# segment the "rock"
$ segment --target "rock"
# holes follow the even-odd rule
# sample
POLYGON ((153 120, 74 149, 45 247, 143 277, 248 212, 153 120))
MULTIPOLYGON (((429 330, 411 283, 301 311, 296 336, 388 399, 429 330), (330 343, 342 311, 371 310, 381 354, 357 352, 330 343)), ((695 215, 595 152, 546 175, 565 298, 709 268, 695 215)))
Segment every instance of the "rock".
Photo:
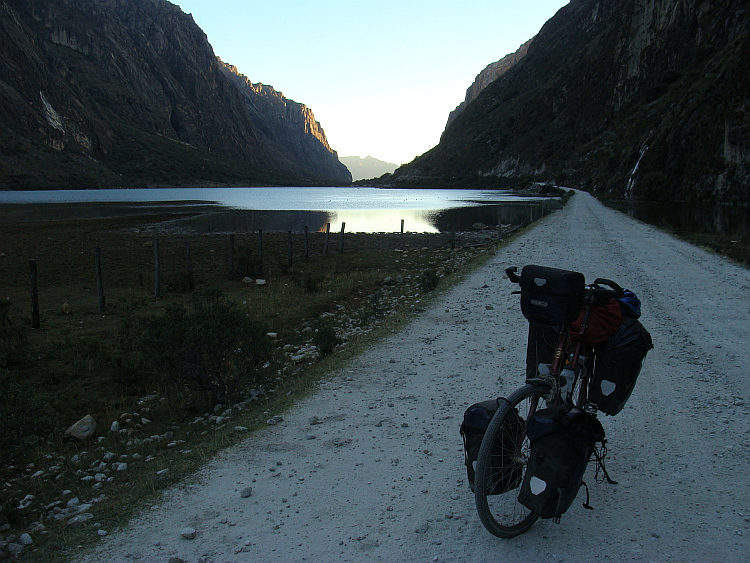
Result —
POLYGON ((97 534, 101 537, 107 536, 108 532, 102 529, 99 529, 97 532, 97 534))
POLYGON ((16 543, 8 543, 7 548, 8 552, 12 555, 10 556, 16 556, 20 555, 24 548, 25 547, 20 544, 16 543))
POLYGON ((241 498, 247 498, 251 496, 252 494, 252 487, 247 487, 242 490, 240 494, 241 498))
POLYGON ((63 303, 62 308, 62 313, 65 315, 69 315, 73 312, 71 307, 67 301, 63 303))
POLYGON ((192 540, 196 538, 197 536, 197 532, 194 528, 188 527, 186 527, 181 530, 180 534, 182 538, 188 540, 192 540))
POLYGON ((254 283, 254 281, 252 278, 248 277, 244 277, 242 280, 243 283, 249 285, 254 283))
POLYGON ((259 286, 263 286, 267 285, 267 281, 264 279, 256 279, 255 282, 255 284, 259 286))
POLYGON ((24 509, 28 507, 34 499, 35 497, 34 495, 28 494, 22 500, 18 505, 18 509, 24 509))
POLYGON ((84 512, 79 514, 68 520, 67 524, 71 527, 78 527, 91 520, 94 518, 93 514, 84 512))
POLYGON ((96 428, 96 422, 92 416, 88 414, 65 431, 65 436, 70 436, 79 440, 80 441, 84 441, 92 437, 96 428))
POLYGON ((19 543, 24 546, 29 546, 33 544, 33 540, 31 536, 27 533, 23 533, 19 538, 19 543))

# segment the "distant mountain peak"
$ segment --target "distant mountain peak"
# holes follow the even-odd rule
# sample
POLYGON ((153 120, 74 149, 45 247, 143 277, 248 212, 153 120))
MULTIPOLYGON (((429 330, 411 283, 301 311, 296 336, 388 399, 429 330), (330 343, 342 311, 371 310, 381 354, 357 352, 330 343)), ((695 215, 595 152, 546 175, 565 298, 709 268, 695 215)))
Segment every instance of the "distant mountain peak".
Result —
POLYGON ((386 174, 392 174, 398 167, 398 165, 379 160, 369 155, 363 158, 358 156, 353 156, 339 157, 339 161, 347 167, 351 173, 353 181, 364 180, 378 178, 386 174))

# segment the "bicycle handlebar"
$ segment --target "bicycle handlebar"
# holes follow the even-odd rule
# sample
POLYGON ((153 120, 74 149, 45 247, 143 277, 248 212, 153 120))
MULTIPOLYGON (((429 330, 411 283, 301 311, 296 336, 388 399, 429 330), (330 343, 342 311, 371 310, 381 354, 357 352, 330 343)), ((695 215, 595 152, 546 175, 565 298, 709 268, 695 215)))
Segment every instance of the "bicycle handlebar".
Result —
POLYGON ((515 267, 509 267, 505 269, 506 274, 512 283, 519 284, 521 279, 519 275, 518 277, 517 272, 518 268, 514 266, 515 267))

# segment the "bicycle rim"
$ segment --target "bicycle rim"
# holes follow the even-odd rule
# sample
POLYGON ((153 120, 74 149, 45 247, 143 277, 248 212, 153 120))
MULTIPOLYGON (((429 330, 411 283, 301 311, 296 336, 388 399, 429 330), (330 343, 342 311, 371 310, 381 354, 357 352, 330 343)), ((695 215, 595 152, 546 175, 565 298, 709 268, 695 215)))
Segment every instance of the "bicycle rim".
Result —
POLYGON ((475 486, 475 500, 478 514, 482 523, 489 532, 498 537, 511 538, 523 533, 531 527, 539 516, 520 504, 517 499, 529 454, 530 446, 525 432, 508 435, 513 429, 508 423, 512 416, 511 409, 516 410, 525 423, 528 416, 545 405, 543 396, 549 391, 545 386, 528 384, 512 393, 506 401, 502 401, 487 429, 479 453, 476 467, 475 486), (506 455, 501 461, 498 453, 509 441, 516 444, 512 457, 506 455), (506 491, 499 494, 492 494, 499 489, 506 491))

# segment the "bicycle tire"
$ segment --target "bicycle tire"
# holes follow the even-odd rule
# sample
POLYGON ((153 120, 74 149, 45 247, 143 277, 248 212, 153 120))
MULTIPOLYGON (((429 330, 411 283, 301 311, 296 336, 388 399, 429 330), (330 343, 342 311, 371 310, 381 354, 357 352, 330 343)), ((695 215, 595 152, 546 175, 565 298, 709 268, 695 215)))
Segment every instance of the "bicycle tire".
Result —
MULTIPOLYGON (((502 434, 507 431, 512 409, 516 410, 525 423, 528 416, 545 405, 544 396, 549 393, 549 388, 544 385, 527 384, 512 393, 507 399, 501 402, 486 431, 479 452, 476 466, 474 494, 477 511, 483 525, 492 534, 501 538, 511 538, 526 532, 540 516, 520 504, 517 499, 522 480, 514 476, 510 489, 500 494, 492 494, 499 479, 507 480, 508 472, 517 472, 519 467, 505 467, 499 470, 497 460, 498 444, 502 444, 504 439, 509 439, 502 434)), ((523 430, 513 458, 513 464, 524 464, 523 471, 518 472, 522 478, 530 448, 528 439, 523 430)))

